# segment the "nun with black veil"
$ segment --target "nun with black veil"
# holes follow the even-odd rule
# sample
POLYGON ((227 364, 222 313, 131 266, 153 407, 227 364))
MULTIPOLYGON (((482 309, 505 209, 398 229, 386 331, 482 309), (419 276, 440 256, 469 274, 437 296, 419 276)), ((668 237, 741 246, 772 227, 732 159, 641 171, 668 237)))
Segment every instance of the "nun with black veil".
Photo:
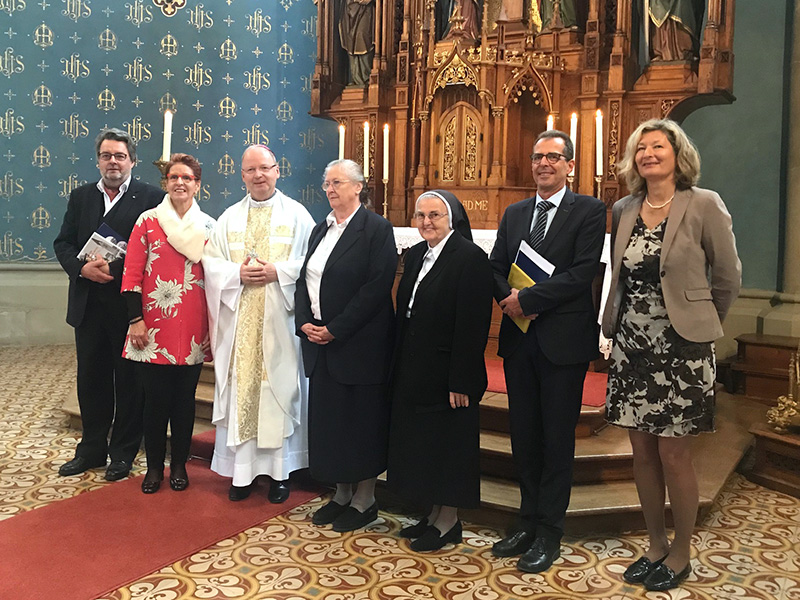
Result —
POLYGON ((479 419, 478 404, 488 386, 484 357, 492 311, 493 274, 486 253, 474 244, 466 211, 454 194, 441 190, 432 190, 418 196, 413 218, 424 240, 407 251, 404 272, 397 291, 397 333, 392 375, 392 411, 388 465, 388 483, 391 490, 418 507, 431 508, 427 516, 416 524, 402 529, 398 535, 412 540, 410 547, 416 551, 438 550, 448 543, 461 543, 463 530, 457 514, 458 508, 478 508, 480 499, 479 444, 479 419))

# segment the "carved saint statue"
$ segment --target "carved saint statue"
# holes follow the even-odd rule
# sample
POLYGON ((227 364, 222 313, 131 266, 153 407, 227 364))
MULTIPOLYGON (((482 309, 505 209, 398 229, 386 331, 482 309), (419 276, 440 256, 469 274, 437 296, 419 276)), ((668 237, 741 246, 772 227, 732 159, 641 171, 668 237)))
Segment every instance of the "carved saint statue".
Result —
POLYGON ((641 14, 645 15, 643 21, 648 25, 644 30, 645 47, 647 52, 646 59, 654 61, 679 61, 692 60, 698 56, 699 32, 705 8, 705 0, 642 0, 641 14))
POLYGON ((349 84, 358 85, 365 85, 369 82, 369 78, 374 52, 375 0, 342 0, 342 9, 339 24, 339 33, 342 46, 348 55, 349 63, 349 84))
POLYGON ((437 0, 435 6, 436 40, 460 37, 476 40, 480 38, 480 26, 483 4, 483 0, 437 0), (460 25, 450 21, 452 17, 459 20, 460 25))
MULTIPOLYGON (((577 27, 577 21, 576 4, 575 0, 560 0, 560 14, 561 26, 565 28, 577 27)), ((554 15, 556 0, 539 0, 540 5, 539 10, 542 22, 542 30, 551 29, 554 25, 554 15)))

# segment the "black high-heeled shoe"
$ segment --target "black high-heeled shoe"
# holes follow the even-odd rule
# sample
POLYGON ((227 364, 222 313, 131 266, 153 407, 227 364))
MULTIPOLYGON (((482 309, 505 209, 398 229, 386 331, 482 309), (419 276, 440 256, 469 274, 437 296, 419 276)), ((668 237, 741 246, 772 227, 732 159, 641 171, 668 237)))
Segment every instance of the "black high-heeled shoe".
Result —
POLYGON ((161 483, 163 479, 163 472, 156 475, 150 475, 155 472, 148 471, 145 476, 142 482, 141 487, 142 492, 146 494, 152 494, 157 492, 160 488, 161 483))
POLYGON ((402 528, 398 533, 398 537, 406 539, 413 539, 420 538, 426 531, 429 525, 427 517, 423 517, 419 522, 413 525, 402 528))
POLYGON ((436 550, 440 549, 449 543, 460 543, 462 540, 462 525, 460 519, 448 532, 441 534, 438 528, 432 525, 428 526, 424 534, 410 544, 410 548, 417 552, 423 552, 436 550))

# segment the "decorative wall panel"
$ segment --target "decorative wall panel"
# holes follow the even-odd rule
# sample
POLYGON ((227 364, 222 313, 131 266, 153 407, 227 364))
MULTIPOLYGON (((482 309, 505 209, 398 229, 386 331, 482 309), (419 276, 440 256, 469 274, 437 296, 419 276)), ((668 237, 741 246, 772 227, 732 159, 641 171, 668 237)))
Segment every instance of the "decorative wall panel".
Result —
POLYGON ((0 0, 0 215, 0 262, 53 262, 52 241, 59 230, 70 191, 80 184, 98 179, 93 141, 102 126, 125 128, 138 142, 139 163, 132 173, 140 179, 158 185, 160 175, 153 163, 161 154, 164 109, 175 109, 172 150, 194 154, 203 164, 203 184, 198 196, 202 208, 215 217, 244 194, 240 173, 240 158, 246 144, 268 144, 278 156, 283 174, 278 187, 307 206, 318 220, 327 212, 327 202, 320 188, 322 169, 337 153, 335 124, 308 116, 311 81, 316 49, 317 7, 309 0, 0 0))

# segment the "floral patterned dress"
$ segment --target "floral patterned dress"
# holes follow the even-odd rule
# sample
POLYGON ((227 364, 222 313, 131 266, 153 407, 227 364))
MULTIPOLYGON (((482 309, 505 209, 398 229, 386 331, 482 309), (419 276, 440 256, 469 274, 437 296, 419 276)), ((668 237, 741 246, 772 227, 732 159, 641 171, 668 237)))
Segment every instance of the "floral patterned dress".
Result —
MULTIPOLYGON (((143 316, 148 332, 149 343, 142 349, 136 349, 127 338, 122 357, 139 362, 170 365, 195 365, 211 359, 211 355, 204 352, 201 346, 208 333, 208 324, 202 264, 192 262, 170 245, 165 234, 158 221, 155 208, 142 213, 133 229, 128 246, 122 280, 121 292, 131 291, 142 293, 143 316)), ((207 216, 206 239, 213 226, 213 219, 207 216)))
POLYGON ((649 231, 639 216, 623 257, 620 276, 625 288, 617 331, 612 349, 607 398, 606 419, 613 424, 667 437, 691 435, 714 430, 714 393, 715 367, 713 343, 690 342, 677 334, 670 323, 664 301, 659 274, 661 249, 667 220, 649 231))

